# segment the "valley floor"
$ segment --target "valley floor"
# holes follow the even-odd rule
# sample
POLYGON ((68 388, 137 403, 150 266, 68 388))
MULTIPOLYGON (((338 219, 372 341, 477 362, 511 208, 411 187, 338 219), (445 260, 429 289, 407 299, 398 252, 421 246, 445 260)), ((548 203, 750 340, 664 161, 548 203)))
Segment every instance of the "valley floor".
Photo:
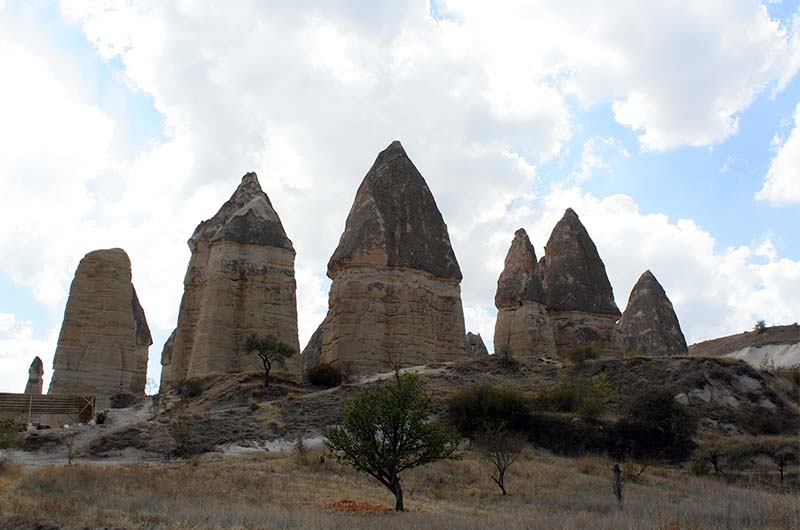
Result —
POLYGON ((624 509, 618 508, 612 492, 610 462, 599 457, 561 458, 527 450, 506 477, 510 495, 503 498, 491 480, 489 465, 469 452, 459 461, 441 462, 403 475, 407 512, 378 511, 374 505, 393 506, 392 495, 370 477, 355 472, 328 459, 320 463, 321 452, 312 451, 302 458, 291 452, 270 452, 236 457, 203 456, 188 460, 130 465, 54 464, 33 467, 8 464, 0 476, 0 528, 51 530, 73 528, 155 529, 280 528, 331 529, 523 529, 770 529, 791 530, 800 528, 800 496, 796 490, 782 489, 774 472, 754 477, 752 484, 734 485, 713 477, 695 477, 683 468, 650 467, 638 478, 626 479, 624 509), (367 510, 352 512, 335 508, 345 499, 363 503, 367 510))

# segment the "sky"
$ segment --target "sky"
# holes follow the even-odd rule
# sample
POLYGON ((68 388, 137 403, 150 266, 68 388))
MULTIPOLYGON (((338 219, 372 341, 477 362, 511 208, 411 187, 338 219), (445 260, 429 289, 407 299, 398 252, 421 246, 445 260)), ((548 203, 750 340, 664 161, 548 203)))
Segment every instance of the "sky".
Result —
POLYGON ((248 171, 256 171, 295 246, 300 342, 304 345, 328 309, 326 263, 337 244, 357 188, 379 151, 398 138, 426 179, 444 216, 464 277, 461 287, 467 330, 480 333, 492 350, 495 284, 515 229, 525 227, 539 257, 551 230, 568 206, 576 210, 599 249, 621 311, 638 276, 649 268, 667 289, 689 343, 751 329, 757 319, 781 325, 800 320, 800 11, 797 0, 614 1, 533 0, 239 1, 195 0, 0 0, 0 391, 22 392, 33 356, 44 360, 46 386, 71 280, 80 258, 93 249, 122 247, 132 260, 133 280, 153 334, 147 378, 159 380, 161 347, 176 323, 189 252, 186 242, 198 223, 214 214, 248 171))

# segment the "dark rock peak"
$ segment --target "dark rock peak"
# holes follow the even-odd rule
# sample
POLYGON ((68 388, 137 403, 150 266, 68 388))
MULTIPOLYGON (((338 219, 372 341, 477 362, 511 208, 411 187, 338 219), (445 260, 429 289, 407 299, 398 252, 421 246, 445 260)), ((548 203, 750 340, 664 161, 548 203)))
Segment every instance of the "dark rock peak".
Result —
POLYGON ((177 329, 176 327, 171 333, 164 345, 162 350, 161 359, 161 366, 167 366, 171 364, 174 349, 174 345, 177 329))
POLYGON ((613 291, 604 266, 596 247, 576 213, 571 209, 567 209, 564 215, 556 225, 546 245, 541 276, 546 304, 549 309, 562 311, 575 310, 620 316, 620 312, 614 301, 613 291))
POLYGON ((686 342, 672 304, 663 288, 654 275, 648 270, 641 275, 631 292, 627 306, 619 322, 626 342, 626 349, 641 349, 645 353, 660 355, 686 354, 688 350, 686 342))
POLYGON ((475 334, 469 331, 466 335, 466 339, 467 355, 474 358, 488 356, 488 351, 480 334, 475 334))
POLYGON ((516 232, 506 257, 503 270, 498 280, 495 298, 495 304, 497 308, 517 306, 527 301, 544 302, 544 295, 540 278, 537 272, 537 261, 535 251, 525 230, 520 227, 516 232))
POLYGON ((301 360, 302 368, 304 372, 311 368, 317 366, 320 362, 321 353, 324 335, 325 320, 323 320, 310 338, 306 346, 301 353, 301 360))
POLYGON ((138 345, 144 345, 149 346, 153 344, 151 333, 146 319, 144 311, 140 304, 135 288, 132 285, 132 294, 131 305, 135 323, 136 333, 136 341, 138 345))
POLYGON ((446 224, 424 179, 407 155, 400 142, 395 141, 381 152, 361 183, 346 222, 344 233, 328 264, 328 275, 333 278, 339 270, 351 266, 383 266, 409 268, 426 271, 438 277, 461 280, 462 275, 451 245, 446 224))
POLYGON ((231 197, 211 219, 201 222, 188 242, 192 250, 199 241, 229 241, 247 244, 270 246, 293 250, 293 246, 286 234, 279 217, 274 209, 268 196, 263 191, 255 173, 249 172, 243 176, 241 182, 231 197))
POLYGON ((44 369, 42 359, 41 361, 40 357, 36 356, 33 360, 30 366, 29 370, 32 370, 39 374, 43 374, 44 369))

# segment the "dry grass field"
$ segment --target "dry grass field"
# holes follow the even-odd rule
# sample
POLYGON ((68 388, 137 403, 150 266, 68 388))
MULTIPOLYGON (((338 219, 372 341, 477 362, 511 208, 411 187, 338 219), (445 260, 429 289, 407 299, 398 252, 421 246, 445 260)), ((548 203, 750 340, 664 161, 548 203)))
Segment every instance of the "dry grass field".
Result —
POLYGON ((96 464, 53 465, 30 468, 7 466, 0 481, 0 528, 51 530, 64 528, 165 529, 270 528, 345 529, 482 529, 487 528, 520 529, 768 529, 791 530, 800 528, 800 496, 796 490, 781 490, 773 473, 766 488, 763 476, 751 485, 732 485, 712 477, 694 477, 684 469, 655 467, 647 469, 639 478, 626 480, 624 509, 618 509, 612 491, 608 461, 600 458, 562 458, 526 451, 506 479, 510 495, 503 498, 490 479, 487 464, 466 452, 461 460, 444 462, 408 472, 404 478, 407 512, 401 513, 368 511, 353 513, 330 507, 336 501, 348 500, 392 506, 392 495, 370 478, 328 460, 320 464, 320 454, 312 452, 303 461, 294 453, 267 453, 237 457, 166 462, 159 464, 113 465, 96 464))

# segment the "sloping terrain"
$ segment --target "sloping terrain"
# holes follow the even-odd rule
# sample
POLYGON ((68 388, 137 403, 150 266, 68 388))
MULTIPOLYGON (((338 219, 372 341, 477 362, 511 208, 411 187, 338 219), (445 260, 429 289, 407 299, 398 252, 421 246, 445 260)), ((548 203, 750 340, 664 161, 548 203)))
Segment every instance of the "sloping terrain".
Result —
POLYGON ((791 325, 768 327, 761 331, 751 331, 694 344, 689 347, 690 356, 707 357, 724 356, 743 360, 752 366, 759 366, 780 368, 800 366, 800 326, 796 323, 791 325))
MULTIPOLYGON (((417 368, 428 392, 435 413, 444 414, 448 397, 460 389, 480 384, 509 385, 534 395, 567 381, 574 381, 580 376, 597 378, 604 373, 615 393, 607 400, 605 414, 611 418, 620 416, 629 402, 638 394, 665 386, 699 418, 702 433, 728 436, 759 434, 760 425, 768 424, 773 434, 796 433, 800 427, 797 397, 788 391, 779 376, 756 370, 742 362, 725 359, 683 357, 610 359, 587 362, 580 367, 564 366, 550 360, 509 367, 495 357, 485 359, 435 365, 417 368)), ((384 377, 374 377, 331 389, 321 389, 285 379, 276 380, 269 389, 264 389, 261 374, 213 375, 200 380, 201 389, 195 398, 170 396, 168 410, 150 418, 115 426, 111 410, 112 425, 97 429, 95 437, 83 437, 80 450, 83 455, 95 457, 113 456, 129 448, 160 455, 170 455, 177 445, 174 433, 176 419, 185 424, 191 446, 188 452, 234 451, 238 448, 266 448, 289 444, 298 437, 319 438, 328 426, 341 422, 344 401, 366 386, 376 384, 384 377)))

